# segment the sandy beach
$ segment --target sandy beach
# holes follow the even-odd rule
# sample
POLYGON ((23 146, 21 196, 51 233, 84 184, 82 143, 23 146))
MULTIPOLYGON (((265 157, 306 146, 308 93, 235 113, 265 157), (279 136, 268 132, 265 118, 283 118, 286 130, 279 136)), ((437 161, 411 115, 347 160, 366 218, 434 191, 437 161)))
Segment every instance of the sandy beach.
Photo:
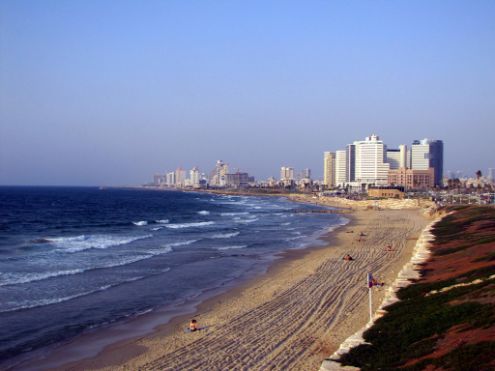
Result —
MULTIPOLYGON (((403 265, 410 259, 412 250, 418 236, 429 220, 418 210, 356 210, 348 215, 351 223, 326 236, 327 247, 289 251, 263 275, 235 289, 206 301, 199 306, 195 317, 205 329, 195 333, 184 333, 191 315, 178 317, 166 325, 160 326, 151 334, 135 340, 118 343, 108 347, 95 357, 62 366, 64 370, 102 369, 111 370, 181 370, 242 369, 315 370, 319 368, 323 360, 335 351, 343 340, 363 326, 368 320, 368 304, 365 275, 371 271, 381 282, 391 283, 403 265), (350 254, 355 260, 347 263, 341 259, 346 254, 350 254), (387 245, 392 246, 392 251, 388 251, 387 245)), ((374 308, 378 307, 385 292, 384 288, 374 292, 374 308)))

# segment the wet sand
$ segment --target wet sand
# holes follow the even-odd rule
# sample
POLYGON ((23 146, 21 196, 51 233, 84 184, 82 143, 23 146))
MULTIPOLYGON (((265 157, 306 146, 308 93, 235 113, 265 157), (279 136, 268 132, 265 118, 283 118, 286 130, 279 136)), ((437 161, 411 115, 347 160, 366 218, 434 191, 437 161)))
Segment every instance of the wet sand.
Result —
MULTIPOLYGON (((323 360, 335 351, 343 340, 363 326, 368 320, 368 307, 366 283, 366 275, 369 271, 386 283, 391 283, 403 265, 409 260, 416 240, 428 221, 419 210, 392 210, 372 211, 357 210, 346 216, 352 220, 348 225, 329 234, 326 238, 328 245, 324 247, 289 251, 263 275, 225 293, 203 302, 194 316, 205 329, 194 333, 184 333, 191 315, 177 317, 167 324, 156 328, 155 332, 135 340, 120 342, 107 347, 97 356, 60 367, 65 370, 101 369, 116 370, 163 370, 270 369, 317 370, 323 360), (355 261, 347 262, 341 259, 347 253, 354 257, 355 261), (392 251, 387 251, 387 245, 392 245, 392 251), (360 238, 360 232, 367 234, 360 238)), ((375 309, 383 298, 384 289, 375 291, 374 304, 375 309)))

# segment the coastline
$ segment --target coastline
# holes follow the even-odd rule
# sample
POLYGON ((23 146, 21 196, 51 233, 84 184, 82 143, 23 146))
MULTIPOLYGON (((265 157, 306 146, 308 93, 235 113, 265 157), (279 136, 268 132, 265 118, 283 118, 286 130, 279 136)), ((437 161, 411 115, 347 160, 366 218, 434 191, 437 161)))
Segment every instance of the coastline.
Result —
MULTIPOLYGON (((274 269, 282 262, 289 259, 297 259, 313 248, 318 248, 318 244, 314 241, 316 245, 310 244, 303 247, 282 251, 265 258, 263 266, 258 267, 240 277, 225 283, 220 287, 209 289, 194 298, 189 298, 173 307, 162 307, 149 312, 146 312, 92 329, 87 330, 78 336, 62 342, 46 346, 28 353, 22 354, 6 361, 2 366, 11 369, 35 370, 42 369, 66 369, 86 359, 98 358, 111 348, 134 343, 143 337, 153 336, 161 332, 170 333, 176 323, 188 322, 190 316, 201 312, 208 307, 210 302, 214 303, 217 297, 240 291, 258 277, 266 274, 274 269)), ((340 227, 339 221, 329 227, 328 231, 319 233, 317 239, 321 240, 323 236, 331 234, 333 230, 340 227)), ((129 357, 129 351, 124 353, 129 357)))
MULTIPOLYGON (((418 210, 385 210, 381 211, 356 211, 350 215, 351 223, 325 236, 326 246, 285 252, 284 257, 273 263, 266 273, 224 293, 209 299, 199 305, 196 311, 200 325, 209 326, 207 330, 192 334, 185 334, 183 329, 192 315, 177 316, 167 324, 157 327, 154 333, 137 339, 117 343, 107 347, 95 357, 64 365, 59 369, 147 369, 229 367, 264 367, 306 369, 317 369, 324 358, 335 351, 343 340, 367 323, 367 310, 365 276, 367 270, 372 270, 383 282, 392 283, 401 267, 411 258, 413 246, 427 222, 418 210), (357 259, 352 262, 342 262, 342 255, 348 252, 357 259), (384 245, 393 242, 395 252, 385 252, 384 245), (359 243, 357 234, 363 230, 368 236, 359 243), (191 353, 194 357, 184 356, 191 353)), ((385 289, 376 294, 376 307, 383 298, 385 289)))

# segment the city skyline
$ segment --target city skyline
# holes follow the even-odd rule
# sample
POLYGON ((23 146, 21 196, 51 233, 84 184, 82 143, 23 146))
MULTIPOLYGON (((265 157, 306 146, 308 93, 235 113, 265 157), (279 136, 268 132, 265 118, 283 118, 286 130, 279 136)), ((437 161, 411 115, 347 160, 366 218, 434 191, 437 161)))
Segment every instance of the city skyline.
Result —
POLYGON ((82 2, 58 2, 48 5, 33 1, 1 2, 0 8, 0 185, 134 185, 147 181, 152 173, 178 167, 208 169, 211 163, 222 158, 258 178, 277 177, 282 164, 298 169, 311 168, 315 179, 323 178, 322 153, 377 132, 392 149, 420 138, 440 138, 445 142, 444 173, 460 171, 466 176, 495 167, 492 146, 495 117, 495 72, 492 67, 495 63, 495 3, 489 1, 434 3, 425 1, 396 3, 358 2, 333 3, 315 2, 186 3, 177 1, 118 4, 82 2))

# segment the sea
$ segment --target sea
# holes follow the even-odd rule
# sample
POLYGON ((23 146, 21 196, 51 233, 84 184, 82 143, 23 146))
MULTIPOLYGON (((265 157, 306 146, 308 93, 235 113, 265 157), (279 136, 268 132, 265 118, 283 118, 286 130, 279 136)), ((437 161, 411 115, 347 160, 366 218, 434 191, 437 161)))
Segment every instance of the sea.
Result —
POLYGON ((348 221, 339 214, 315 212, 322 206, 294 203, 282 197, 262 197, 210 194, 210 193, 86 187, 0 187, 0 363, 30 352, 65 342, 80 335, 163 308, 172 307, 180 309, 206 292, 240 282, 253 275, 261 273, 287 249, 298 249, 322 244, 320 236, 348 221))

